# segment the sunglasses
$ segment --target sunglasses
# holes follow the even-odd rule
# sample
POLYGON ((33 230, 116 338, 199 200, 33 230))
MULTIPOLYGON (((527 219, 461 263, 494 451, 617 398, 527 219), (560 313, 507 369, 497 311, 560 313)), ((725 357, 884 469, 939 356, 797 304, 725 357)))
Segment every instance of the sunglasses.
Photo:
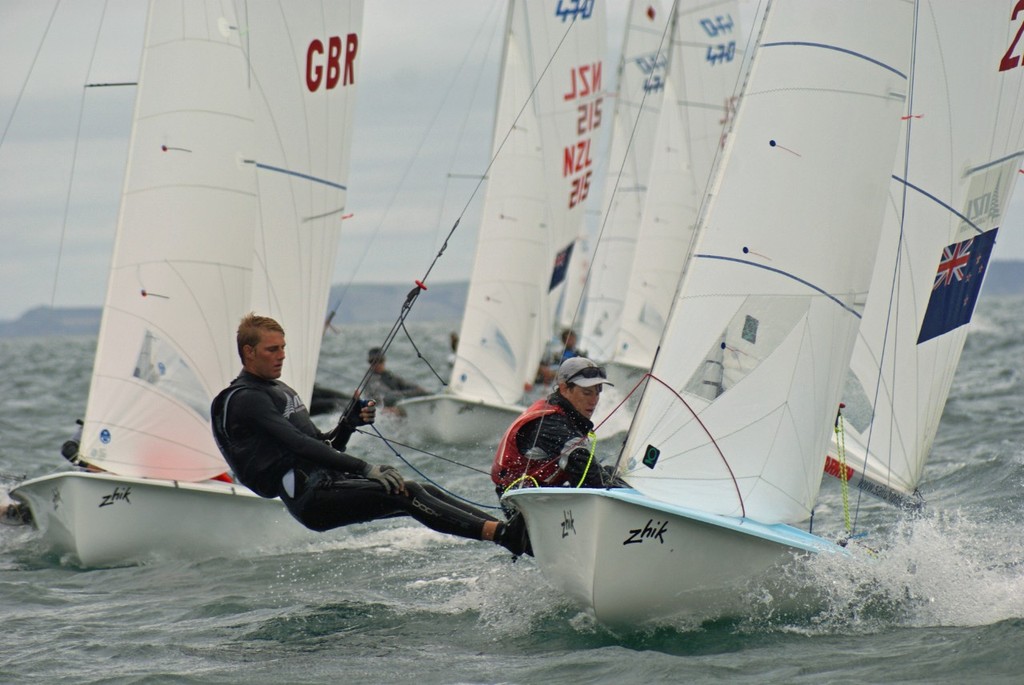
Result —
POLYGON ((586 367, 571 375, 566 381, 566 383, 572 383, 575 379, 580 378, 590 379, 597 378, 608 379, 604 367, 594 366, 592 367, 586 367))

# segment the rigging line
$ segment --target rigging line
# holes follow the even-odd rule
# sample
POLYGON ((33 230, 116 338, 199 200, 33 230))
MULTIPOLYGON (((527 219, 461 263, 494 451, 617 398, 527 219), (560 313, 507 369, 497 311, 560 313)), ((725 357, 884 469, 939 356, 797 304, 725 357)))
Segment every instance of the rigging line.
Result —
MULTIPOLYGON (((385 438, 371 423, 371 426, 381 440, 391 449, 395 456, 422 478, 431 484, 455 498, 472 505, 484 509, 499 510, 499 506, 480 503, 457 494, 445 487, 428 476, 422 471, 411 463, 400 453, 393 446, 394 443, 385 438)), ((430 454, 422 450, 418 450, 425 454, 430 454)))
POLYGON ((61 4, 61 0, 57 0, 54 5, 53 9, 48 20, 41 39, 27 71, 18 93, 16 97, 9 117, 0 136, 0 147, 2 147, 19 107, 22 98, 26 90, 29 81, 37 63, 43 46, 49 33, 56 14, 61 4))
POLYGON ((381 217, 373 229, 370 239, 365 243, 362 253, 356 262, 349 280, 342 289, 340 297, 344 299, 355 275, 360 270, 392 208, 395 206, 397 197, 405 185, 415 163, 429 139, 434 128, 454 89, 475 45, 482 35, 485 21, 478 30, 477 34, 450 82, 419 142, 414 153, 410 158, 398 181, 381 217))
POLYGON ((384 437, 374 426, 373 432, 366 431, 359 427, 355 431, 369 438, 378 439, 391 445, 396 445, 416 452, 422 455, 446 462, 455 466, 489 476, 491 471, 479 468, 424 449, 416 446, 384 437))
MULTIPOLYGON (((555 57, 560 51, 569 33, 578 20, 574 17, 567 27, 540 74, 538 76, 522 106, 506 132, 501 143, 494 152, 484 171, 469 197, 464 207, 446 236, 442 245, 430 263, 422 278, 416 281, 416 285, 408 294, 397 319, 380 346, 382 353, 386 354, 397 334, 398 330, 404 326, 404 322, 421 291, 426 289, 426 282, 432 270, 447 248, 448 243, 488 174, 490 170, 522 115, 531 101, 549 69, 555 57)), ((372 371, 372 364, 368 366, 345 410, 346 414, 352 410, 358 401, 357 396, 365 385, 372 371)))
POLYGON ((714 446, 726 468, 733 483, 741 508, 741 517, 745 519, 745 504, 738 483, 729 463, 713 435, 703 422, 700 417, 679 393, 667 383, 658 377, 652 374, 647 374, 650 378, 663 386, 685 406, 697 423, 708 437, 710 444, 714 446))
MULTIPOLYGON (((51 310, 55 305, 57 288, 63 255, 63 249, 67 232, 67 226, 70 209, 71 196, 77 163, 77 153, 81 138, 82 123, 84 118, 84 104, 88 90, 84 86, 79 102, 79 108, 68 183, 65 199, 58 250, 50 301, 51 310)), ((107 0, 104 0, 102 11, 100 15, 100 24, 97 30, 86 70, 87 81, 95 59, 104 17, 106 16, 107 0)))
POLYGON ((619 411, 647 379, 652 377, 649 372, 643 375, 640 379, 620 402, 593 428, 595 433, 614 415, 619 411))
POLYGON ((418 358, 424 361, 437 380, 445 387, 448 383, 439 375, 430 362, 422 353, 417 346, 403 321, 401 328, 410 343, 415 351, 418 358))
MULTIPOLYGON (((491 158, 462 211, 449 231, 441 247, 432 260, 422 278, 416 281, 416 286, 408 295, 397 320, 385 338, 385 342, 380 347, 385 355, 393 340, 419 295, 419 290, 426 290, 426 282, 435 265, 447 249, 448 243, 482 184, 519 120, 529 104, 553 62, 554 58, 560 51, 569 33, 576 24, 577 20, 575 16, 566 29, 541 72, 538 76, 523 104, 491 158)), ((368 367, 356 391, 365 386, 372 369, 368 367)), ((356 401, 355 394, 347 409, 350 411, 356 401)))
MULTIPOLYGON (((893 174, 892 178, 901 183, 901 206, 895 263, 890 286, 889 298, 883 335, 882 350, 880 355, 868 427, 868 432, 864 448, 863 461, 860 469, 857 498, 850 532, 855 532, 863 497, 863 485, 866 478, 867 463, 870 455, 876 409, 881 389, 889 337, 890 326, 895 326, 892 340, 898 340, 899 316, 894 316, 894 306, 898 308, 900 303, 898 293, 902 278, 903 251, 909 188, 924 192, 893 174)), ((916 78, 917 39, 920 23, 920 6, 915 2, 907 93, 907 112, 914 112, 913 107, 916 78)), ((912 143, 913 119, 907 119, 903 164, 904 177, 908 172, 912 143)), ((895 407, 895 394, 891 400, 895 407)), ((892 387, 895 393, 897 386, 895 383, 892 387)), ((893 419, 890 413, 890 428, 893 419)), ((893 433, 890 429, 890 441, 893 433)))
MULTIPOLYGON (((416 158, 426 141, 426 137, 433 128, 440 115, 441 109, 448 100, 453 90, 458 77, 464 70, 475 45, 479 42, 483 34, 483 29, 487 22, 482 22, 477 32, 470 49, 466 53, 462 62, 456 72, 456 78, 450 83, 447 91, 430 125, 427 129, 425 136, 413 158, 416 158)), ((404 316, 401 316, 395 327, 400 326, 416 352, 418 357, 425 362, 433 375, 440 381, 443 386, 447 386, 447 382, 441 377, 426 358, 422 354, 416 345, 404 324, 404 316)), ((406 304, 410 310, 412 305, 410 298, 413 302, 418 297, 419 293, 418 289, 407 296, 406 304)), ((394 336, 393 334, 386 340, 386 344, 382 346, 382 350, 386 353, 394 336)), ((372 243, 372 239, 367 245, 361 258, 359 264, 364 259, 372 243)), ((482 70, 478 70, 477 81, 477 85, 474 89, 474 91, 478 89, 480 80, 482 77, 482 70)), ((403 185, 409 170, 409 168, 400 181, 399 186, 403 185)), ((362 382, 364 383, 369 374, 369 369, 362 382)), ((465 127, 465 120, 463 120, 462 131, 465 127)), ((344 297, 344 293, 348 286, 342 291, 342 297, 344 297)), ((440 225, 440 215, 438 217, 438 225, 440 225)), ((393 199, 388 208, 394 204, 393 199)), ((439 209, 439 215, 443 209, 443 207, 439 209)), ((418 287, 422 282, 417 282, 418 287)), ((462 140, 461 134, 458 139, 462 140)), ((422 289, 427 289, 423 285, 422 289)), ((395 328, 392 333, 396 333, 395 328)), ((385 220, 382 218, 381 223, 385 220)))
MULTIPOLYGON (((417 281, 417 285, 407 294, 406 298, 398 317, 386 335, 384 342, 379 346, 383 354, 386 354, 398 332, 404 325, 404 321, 417 297, 421 288, 421 284, 417 281)), ((346 414, 353 409, 361 391, 365 386, 372 372, 373 364, 368 364, 367 368, 357 386, 357 387, 345 409, 346 414)))
POLYGON ((548 61, 534 83, 522 106, 516 115, 480 177, 469 196, 466 203, 446 237, 441 247, 428 267, 421 281, 425 283, 430 273, 447 248, 448 243, 473 200, 479 191, 484 181, 489 175, 490 171, 526 109, 531 101, 549 69, 555 57, 560 51, 569 33, 577 23, 575 15, 550 56, 548 61))

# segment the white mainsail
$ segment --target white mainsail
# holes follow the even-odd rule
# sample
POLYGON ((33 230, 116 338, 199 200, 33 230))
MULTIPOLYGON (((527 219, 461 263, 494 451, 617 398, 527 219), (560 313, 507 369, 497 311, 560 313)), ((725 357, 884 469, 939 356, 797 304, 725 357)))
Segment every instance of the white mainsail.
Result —
POLYGON ((123 199, 108 292, 80 448, 84 460, 119 475, 197 481, 223 473, 227 468, 211 437, 208 402, 237 372, 240 363, 233 342, 238 319, 250 309, 279 319, 288 333, 288 380, 308 399, 314 377, 345 192, 351 134, 354 68, 362 10, 361 2, 333 3, 329 9, 302 6, 285 10, 277 2, 248 2, 241 15, 221 14, 221 6, 205 2, 151 4, 123 199))
POLYGON ((130 149, 110 275, 82 435, 81 453, 86 461, 121 475, 198 481, 224 472, 227 468, 212 439, 208 414, 210 398, 236 374, 239 362, 232 343, 238 320, 249 306, 253 248, 253 226, 257 220, 255 173, 242 160, 251 157, 255 126, 252 103, 245 79, 246 57, 236 18, 228 6, 216 8, 212 21, 204 3, 150 3, 130 149))
POLYGON ((353 127, 356 65, 360 49, 358 31, 362 24, 362 2, 296 3, 286 13, 276 2, 247 2, 250 25, 262 27, 247 37, 246 48, 250 61, 251 90, 257 110, 256 147, 250 163, 255 166, 260 213, 256 231, 252 310, 279 320, 286 332, 288 360, 281 378, 309 402, 317 370, 324 319, 345 206, 353 127), (292 45, 289 36, 309 37, 305 43, 292 45))
POLYGON ((697 219, 716 157, 724 145, 725 131, 735 106, 744 42, 740 28, 738 2, 731 0, 713 3, 679 2, 674 21, 668 75, 643 216, 636 235, 636 243, 611 362, 643 373, 651 366, 679 282, 694 245, 697 219))
POLYGON ((773 523, 805 520, 819 490, 826 448, 871 275, 907 89, 913 5, 879 0, 855 3, 786 0, 769 7, 737 114, 701 224, 699 241, 676 298, 647 387, 631 427, 619 465, 627 481, 646 496, 709 513, 773 523))
MULTIPOLYGON (((905 127, 893 173, 879 254, 844 393, 845 458, 858 484, 862 475, 879 495, 896 501, 915 492, 931 448, 962 351, 974 305, 997 229, 1002 224, 1024 152, 1024 71, 1020 41, 1024 12, 1001 3, 964 3, 951 0, 922 0, 919 11, 912 83, 905 127)), ((827 469, 836 476, 841 470, 832 450, 827 469)))
POLYGON ((595 248, 587 285, 585 314, 580 329, 579 346, 591 358, 604 361, 611 358, 626 293, 629 274, 627 266, 632 261, 637 229, 641 220, 659 111, 664 91, 670 39, 665 35, 671 13, 662 9, 660 3, 631 0, 619 69, 614 111, 602 209, 607 209, 600 238, 595 248))
POLYGON ((109 286, 80 447, 81 459, 104 470, 66 470, 25 481, 12 490, 10 496, 27 507, 46 544, 88 566, 107 566, 169 556, 193 558, 292 543, 314 534, 297 525, 278 499, 261 498, 242 486, 217 478, 228 469, 213 441, 208 415, 211 398, 237 374, 240 364, 233 340, 240 317, 253 308, 280 318, 287 328, 292 382, 308 394, 317 358, 326 294, 347 174, 349 132, 362 1, 338 2, 317 10, 305 4, 249 0, 235 16, 231 5, 209 0, 151 1, 128 162, 109 286), (259 293, 253 295, 254 262, 259 293))

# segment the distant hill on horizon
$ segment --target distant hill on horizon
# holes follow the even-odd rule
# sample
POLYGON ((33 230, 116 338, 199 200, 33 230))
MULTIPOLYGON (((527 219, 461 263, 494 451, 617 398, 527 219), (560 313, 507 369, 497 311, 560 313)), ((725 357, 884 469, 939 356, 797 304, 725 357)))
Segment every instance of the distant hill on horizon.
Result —
MULTIPOLYGON (((407 297, 414 286, 390 283, 377 284, 333 285, 330 293, 329 308, 336 309, 332 324, 388 322, 396 320, 407 297)), ((27 311, 17 319, 10 321, 0 321, 0 338, 67 335, 98 335, 101 313, 101 307, 82 307, 52 308, 41 306, 27 311)), ((408 321, 460 321, 463 313, 468 287, 468 281, 430 284, 427 290, 420 293, 409 315, 408 321)), ((990 263, 983 289, 982 297, 1024 295, 1024 260, 997 260, 990 263)))
MULTIPOLYGON (((329 307, 336 310, 332 320, 333 324, 386 322, 396 320, 412 287, 404 284, 357 284, 348 286, 332 285, 329 300, 329 307)), ((15 320, 0 321, 0 337, 32 337, 90 335, 98 335, 101 316, 101 307, 55 307, 40 306, 28 310, 15 320)), ((408 316, 408 321, 457 321, 461 319, 469 282, 428 284, 428 289, 421 292, 408 316)))

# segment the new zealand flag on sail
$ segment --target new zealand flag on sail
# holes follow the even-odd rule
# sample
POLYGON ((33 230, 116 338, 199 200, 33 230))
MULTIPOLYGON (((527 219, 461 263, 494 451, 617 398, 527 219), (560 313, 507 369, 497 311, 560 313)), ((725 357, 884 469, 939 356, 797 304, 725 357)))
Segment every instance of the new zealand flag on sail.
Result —
POLYGON ((984 274, 995 240, 997 228, 944 248, 918 339, 918 344, 944 334, 970 321, 982 283, 984 274))
POLYGON ((549 287, 549 292, 565 280, 568 269, 574 244, 570 243, 567 247, 558 253, 555 258, 551 279, 549 287))

